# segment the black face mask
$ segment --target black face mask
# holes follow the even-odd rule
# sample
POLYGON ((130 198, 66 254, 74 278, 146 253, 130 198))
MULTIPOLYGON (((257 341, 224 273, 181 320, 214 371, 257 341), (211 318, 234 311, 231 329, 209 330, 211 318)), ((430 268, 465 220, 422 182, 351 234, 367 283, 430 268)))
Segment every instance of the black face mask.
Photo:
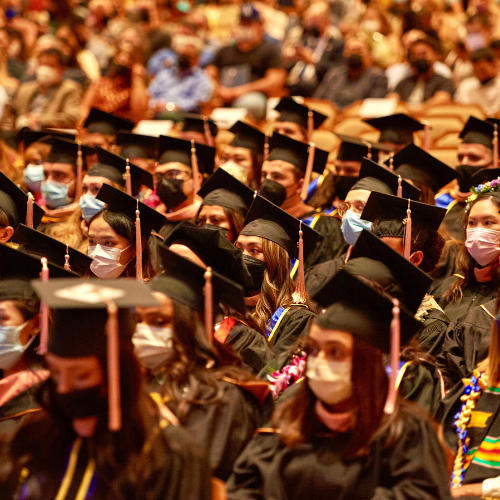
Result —
POLYGON ((361 55, 359 54, 351 54, 347 59, 347 64, 349 68, 353 69, 357 69, 362 67, 363 65, 363 60, 361 55))
POLYGON ((320 33, 318 27, 314 26, 310 26, 312 27, 304 27, 303 30, 303 36, 306 37, 318 38, 320 37, 320 33))
POLYGON ((168 208, 166 209, 171 209, 176 207, 185 201, 187 197, 182 190, 184 181, 180 179, 166 179, 162 178, 160 182, 157 185, 157 194, 162 202, 168 208))
POLYGON ((458 175, 458 179, 459 188, 462 193, 470 192, 471 187, 475 184, 476 185, 482 182, 480 181, 477 182, 472 180, 472 176, 477 173, 486 167, 471 166, 469 165, 459 165, 455 168, 458 175))
POLYGON ((52 387, 52 399, 60 412, 71 419, 78 418, 86 418, 96 416, 102 414, 107 409, 107 399, 101 395, 101 386, 95 386, 80 390, 72 391, 68 393, 61 394, 56 391, 55 386, 52 387))
POLYGON ((358 177, 354 177, 334 175, 334 182, 335 196, 344 201, 347 195, 350 190, 358 180, 358 177))
POLYGON ((264 273, 267 268, 267 264, 251 256, 244 254, 243 257, 243 261, 244 261, 252 280, 251 290, 256 291, 261 289, 264 278, 264 273))
POLYGON ((216 226, 213 225, 208 223, 204 223, 201 227, 212 230, 216 230, 221 232, 226 238, 228 237, 229 229, 224 227, 216 226))
POLYGON ((417 70, 418 74, 426 74, 430 67, 430 63, 427 59, 423 58, 421 58, 414 61, 413 64, 417 70))
POLYGON ((177 63, 180 70, 184 71, 190 68, 191 67, 191 63, 188 57, 188 56, 182 54, 178 56, 178 58, 177 63))
POLYGON ((286 189, 280 184, 270 179, 266 179, 261 185, 260 191, 260 195, 272 203, 279 207, 285 201, 287 196, 286 189))

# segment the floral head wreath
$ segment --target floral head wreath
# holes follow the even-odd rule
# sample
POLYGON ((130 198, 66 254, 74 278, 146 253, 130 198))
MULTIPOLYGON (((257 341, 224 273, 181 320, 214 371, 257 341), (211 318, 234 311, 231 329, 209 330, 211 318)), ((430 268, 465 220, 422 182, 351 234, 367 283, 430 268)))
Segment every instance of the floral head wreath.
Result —
POLYGON ((500 177, 495 179, 471 188, 471 195, 467 198, 466 205, 466 211, 468 212, 475 201, 480 194, 493 193, 500 193, 500 177))

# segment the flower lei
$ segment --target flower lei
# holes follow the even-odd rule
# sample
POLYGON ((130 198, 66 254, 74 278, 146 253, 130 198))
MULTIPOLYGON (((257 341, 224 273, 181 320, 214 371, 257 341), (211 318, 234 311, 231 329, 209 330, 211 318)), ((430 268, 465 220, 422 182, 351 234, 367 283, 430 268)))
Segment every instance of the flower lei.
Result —
POLYGON ((278 398, 283 391, 303 377, 306 365, 307 354, 303 351, 293 356, 292 361, 281 369, 282 370, 272 372, 272 374, 267 376, 267 377, 270 382, 271 391, 274 399, 278 398))
POLYGON ((467 198, 466 205, 466 211, 469 211, 473 203, 477 198, 481 194, 500 191, 500 177, 495 179, 471 188, 471 195, 467 198))
POLYGON ((464 393, 461 398, 464 403, 461 408, 456 414, 454 418, 454 426, 456 430, 459 442, 458 443, 457 453, 454 461, 451 482, 451 488, 461 487, 465 470, 465 461, 470 439, 467 435, 467 429, 471 416, 472 411, 475 407, 482 393, 486 388, 487 384, 483 377, 485 375, 475 370, 470 379, 464 379, 464 383, 467 384, 464 393))

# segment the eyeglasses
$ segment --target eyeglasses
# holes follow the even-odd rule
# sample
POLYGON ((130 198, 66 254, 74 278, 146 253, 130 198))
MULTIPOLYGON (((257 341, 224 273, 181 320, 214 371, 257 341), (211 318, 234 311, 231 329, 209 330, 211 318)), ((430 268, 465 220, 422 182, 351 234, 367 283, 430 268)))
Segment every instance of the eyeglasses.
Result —
POLYGON ((340 217, 343 217, 348 210, 350 210, 355 213, 360 215, 363 211, 366 204, 365 202, 361 201, 356 201, 352 203, 352 204, 348 202, 344 202, 338 207, 337 212, 340 217))
POLYGON ((153 176, 157 182, 161 181, 163 179, 177 179, 182 178, 186 179, 190 176, 190 172, 183 170, 174 169, 161 173, 157 173, 153 176))

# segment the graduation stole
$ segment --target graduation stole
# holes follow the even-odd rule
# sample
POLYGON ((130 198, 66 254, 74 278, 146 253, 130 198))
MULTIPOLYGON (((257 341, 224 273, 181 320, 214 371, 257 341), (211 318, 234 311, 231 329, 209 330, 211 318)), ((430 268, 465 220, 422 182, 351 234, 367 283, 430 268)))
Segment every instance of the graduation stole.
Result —
POLYGON ((280 306, 273 314, 266 326, 266 334, 268 342, 270 342, 274 336, 283 318, 286 314, 289 311, 290 307, 284 308, 280 306))

